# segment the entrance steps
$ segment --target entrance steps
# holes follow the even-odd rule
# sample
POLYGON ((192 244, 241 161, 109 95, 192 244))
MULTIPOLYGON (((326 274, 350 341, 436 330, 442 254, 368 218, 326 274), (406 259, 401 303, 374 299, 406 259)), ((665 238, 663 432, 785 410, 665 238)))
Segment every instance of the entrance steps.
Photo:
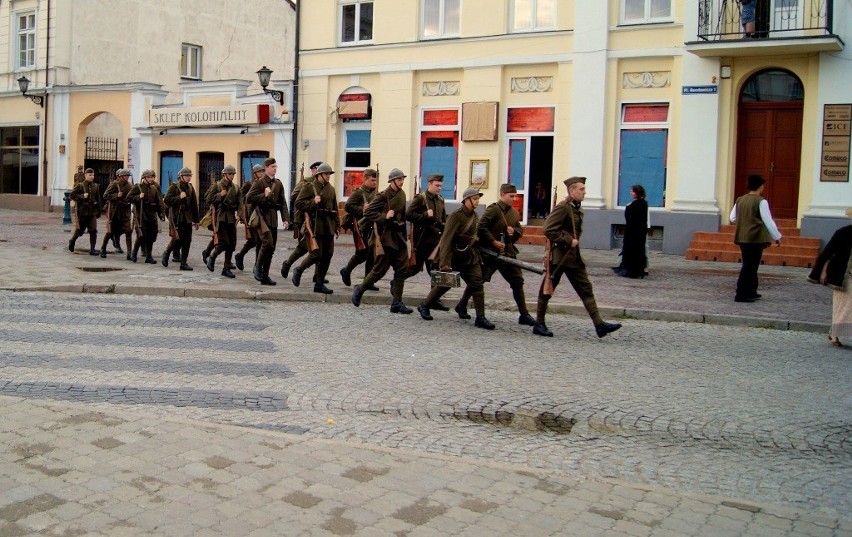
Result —
MULTIPOLYGON (((782 235, 780 247, 774 245, 764 250, 762 258, 763 265, 790 266, 810 268, 819 252, 821 242, 819 238, 801 237, 800 229, 796 228, 796 219, 775 219, 776 223, 782 235)), ((685 255, 686 259, 691 260, 733 262, 741 262, 740 248, 734 243, 735 224, 723 225, 718 232, 695 232, 685 255)))

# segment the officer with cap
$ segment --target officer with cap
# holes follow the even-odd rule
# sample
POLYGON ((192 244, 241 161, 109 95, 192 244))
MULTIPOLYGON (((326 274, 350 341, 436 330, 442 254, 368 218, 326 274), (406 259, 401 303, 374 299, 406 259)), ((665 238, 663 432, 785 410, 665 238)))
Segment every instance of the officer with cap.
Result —
POLYGON ((245 201, 249 191, 254 180, 261 178, 264 173, 264 167, 260 164, 255 164, 252 168, 252 179, 244 182, 240 188, 244 203, 244 210, 240 212, 240 219, 245 221, 242 222, 248 231, 248 237, 240 251, 234 255, 236 266, 240 271, 244 270, 244 257, 249 250, 255 249, 256 259, 259 251, 259 242, 256 229, 247 225, 253 211, 253 207, 245 201))
MULTIPOLYGON (((309 249, 307 242, 300 239, 299 233, 302 228, 302 214, 296 210, 295 200, 299 197, 303 188, 314 182, 319 166, 323 164, 322 160, 310 164, 310 175, 299 182, 294 188, 290 195, 292 209, 290 217, 293 222, 294 238, 298 240, 296 246, 288 258, 282 264, 280 272, 283 278, 287 278, 291 267, 302 257, 308 253, 309 249)), ((319 283, 328 283, 326 281, 319 283)))
MULTIPOLYGON (((330 183, 331 175, 335 173, 329 164, 323 163, 317 169, 313 182, 303 187, 295 203, 296 207, 296 213, 303 216, 302 221, 306 223, 310 218, 313 234, 318 246, 293 272, 292 281, 295 286, 300 286, 302 273, 312 265, 316 265, 314 277, 314 292, 328 294, 334 292, 323 283, 334 252, 334 241, 340 230, 340 223, 337 198, 335 189, 330 183)), ((309 237, 307 231, 302 234, 302 242, 309 242, 309 237)))
MULTIPOLYGON (((476 313, 474 326, 493 331, 495 327, 485 316, 484 282, 482 274, 480 254, 475 246, 478 219, 475 211, 482 195, 477 188, 468 188, 462 193, 462 206, 449 216, 439 245, 438 258, 438 265, 442 271, 457 270, 467 285, 465 293, 472 297, 476 313)), ((418 306, 418 310, 424 320, 433 320, 427 305, 434 302, 448 288, 436 286, 432 288, 425 300, 418 306)), ((470 316, 459 304, 455 309, 460 318, 469 320, 470 316)))
MULTIPOLYGON (((443 184, 444 175, 440 174, 432 174, 427 177, 427 189, 414 197, 406 212, 406 217, 413 227, 413 233, 416 264, 410 268, 409 277, 416 275, 426 266, 427 272, 431 271, 429 258, 439 243, 447 218, 444 199, 440 194, 443 184)), ((438 301, 429 307, 443 311, 449 310, 438 301)))
MULTIPOLYGON (((363 220, 364 212, 376 194, 378 174, 376 170, 368 168, 363 171, 363 182, 349 197, 345 205, 346 218, 343 225, 343 229, 353 229, 357 226, 362 240, 366 246, 372 233, 372 226, 363 220)), ((361 251, 357 249, 344 267, 339 270, 343 282, 347 287, 351 285, 351 271, 361 263, 365 263, 365 275, 371 271, 375 260, 374 248, 364 247, 361 251)))
POLYGON ((391 313, 409 314, 414 311, 402 302, 405 279, 408 272, 408 256, 406 240, 406 196, 402 188, 406 176, 400 169, 392 168, 388 176, 388 187, 373 198, 364 213, 364 218, 370 225, 377 224, 378 234, 374 233, 367 247, 374 247, 375 241, 379 241, 385 253, 377 259, 371 271, 366 276, 360 285, 354 286, 351 301, 355 307, 359 307, 364 291, 382 278, 391 266, 395 269, 391 286, 392 304, 390 309, 391 313))
POLYGON ((192 237, 193 228, 198 230, 199 214, 198 198, 192 183, 193 172, 187 167, 183 167, 178 173, 179 181, 171 184, 164 198, 165 205, 169 208, 170 218, 174 223, 178 237, 173 237, 161 259, 163 266, 168 266, 169 256, 175 248, 180 248, 180 270, 189 271, 194 270, 187 263, 192 237))
POLYGON ((127 248, 127 260, 131 259, 132 236, 131 207, 128 197, 132 187, 129 181, 130 171, 125 168, 120 168, 116 174, 117 180, 109 185, 104 193, 104 198, 107 202, 107 217, 110 222, 110 231, 105 235, 100 252, 100 257, 105 258, 107 254, 106 247, 111 238, 124 235, 127 248))
MULTIPOLYGON (((574 176, 564 180, 568 193, 567 198, 558 204, 546 219, 543 232, 545 236, 550 242, 550 273, 554 291, 558 285, 563 274, 567 277, 583 303, 594 324, 597 335, 601 338, 621 328, 622 324, 605 322, 598 311, 591 282, 588 277, 585 263, 581 257, 579 240, 582 233, 583 215, 581 204, 585 197, 586 189, 586 178, 574 176)), ((533 328, 533 334, 550 337, 554 334, 546 327, 545 320, 550 295, 545 295, 543 280, 538 296, 536 322, 533 328)))
POLYGON ((275 177, 277 170, 277 161, 273 158, 267 158, 264 162, 264 175, 253 182, 246 199, 253 206, 259 217, 258 236, 261 243, 261 248, 254 267, 254 278, 263 285, 274 285, 277 283, 269 278, 269 270, 277 242, 278 220, 279 212, 285 229, 289 226, 289 214, 282 182, 275 177))
MULTIPOLYGON (((500 199, 488 206, 478 223, 477 232, 479 246, 511 258, 516 258, 518 253, 515 243, 523 236, 519 213, 514 207, 517 190, 514 184, 506 183, 500 186, 500 199)), ((493 274, 498 271, 510 285, 519 313, 518 324, 532 326, 536 323, 529 313, 526 303, 522 270, 519 267, 502 263, 497 258, 489 257, 483 260, 483 276, 485 281, 490 281, 493 274)), ((466 310, 470 295, 468 286, 459 303, 459 309, 466 310)))
POLYGON ((100 216, 102 204, 99 186, 94 180, 94 169, 88 168, 85 172, 83 181, 75 185, 69 197, 76 203, 77 225, 68 245, 69 250, 73 253, 76 240, 86 231, 88 231, 90 240, 90 255, 98 255, 99 251, 95 248, 97 243, 97 220, 100 216))
POLYGON ((236 277, 231 271, 231 258, 236 246, 236 211, 242 209, 243 201, 242 194, 233 181, 237 171, 233 165, 226 165, 222 171, 222 179, 216 183, 212 184, 205 197, 206 203, 215 208, 218 242, 214 250, 205 258, 205 263, 209 271, 214 271, 216 257, 221 253, 225 252, 224 264, 221 274, 226 277, 231 278, 236 277))
POLYGON ((165 207, 159 185, 156 180, 156 175, 153 169, 145 169, 141 175, 141 183, 134 185, 129 194, 129 199, 134 208, 142 234, 137 236, 131 256, 131 261, 136 262, 140 247, 145 258, 145 263, 156 264, 156 260, 152 257, 152 248, 158 234, 158 219, 161 221, 165 220, 165 207))

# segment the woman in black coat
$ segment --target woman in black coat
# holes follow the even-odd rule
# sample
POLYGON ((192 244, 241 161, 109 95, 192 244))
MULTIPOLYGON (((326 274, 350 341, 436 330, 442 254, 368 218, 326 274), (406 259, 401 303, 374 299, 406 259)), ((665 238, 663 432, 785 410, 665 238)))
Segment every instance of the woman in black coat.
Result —
POLYGON ((619 275, 631 278, 643 278, 647 264, 646 249, 646 242, 648 226, 648 204, 645 198, 645 188, 638 184, 632 186, 630 193, 633 201, 625 207, 625 227, 621 265, 614 271, 619 275))
MULTIPOLYGON (((849 287, 850 272, 852 268, 850 261, 850 255, 852 251, 852 225, 840 228, 836 231, 823 250, 816 259, 812 270, 808 277, 808 281, 833 288, 832 326, 828 337, 835 346, 841 346, 840 336, 848 337, 852 336, 852 294, 849 287)), ((847 210, 847 216, 852 217, 852 209, 847 210)))

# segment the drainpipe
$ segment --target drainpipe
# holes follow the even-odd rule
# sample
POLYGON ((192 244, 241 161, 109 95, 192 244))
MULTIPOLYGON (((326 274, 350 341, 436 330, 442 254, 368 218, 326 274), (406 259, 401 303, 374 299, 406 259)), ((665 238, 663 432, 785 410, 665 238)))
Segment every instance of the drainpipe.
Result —
MULTIPOLYGON (((47 0, 46 35, 45 74, 44 85, 45 89, 44 98, 43 123, 44 126, 40 151, 42 155, 42 191, 45 195, 50 196, 47 189, 48 179, 48 175, 47 166, 48 162, 47 155, 47 136, 49 112, 49 102, 47 91, 49 81, 48 77, 49 73, 49 53, 51 41, 50 30, 51 0, 47 0)), ((53 201, 49 199, 48 212, 53 201)))
POLYGON ((291 139, 291 164, 290 169, 291 181, 288 190, 292 190, 296 183, 297 156, 298 142, 297 144, 298 124, 298 107, 299 85, 299 74, 300 64, 299 60, 300 32, 300 10, 297 4, 293 4, 296 13, 295 30, 295 38, 294 79, 292 89, 293 94, 292 99, 292 115, 293 127, 291 139))

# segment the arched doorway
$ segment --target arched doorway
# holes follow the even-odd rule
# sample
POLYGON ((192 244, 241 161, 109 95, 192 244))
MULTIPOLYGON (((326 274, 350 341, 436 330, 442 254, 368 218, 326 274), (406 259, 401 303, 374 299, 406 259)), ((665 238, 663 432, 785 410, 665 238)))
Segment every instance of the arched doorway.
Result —
POLYGON ((757 73, 748 79, 743 86, 739 100, 737 152, 734 199, 747 191, 746 182, 748 175, 759 174, 767 180, 763 195, 769 202, 773 215, 778 218, 797 218, 800 174, 803 103, 804 91, 801 81, 789 71, 778 69, 769 69, 757 73))
POLYGON ((85 168, 92 168, 95 173, 95 180, 100 186, 102 193, 113 178, 116 171, 124 166, 125 156, 125 148, 122 142, 125 138, 122 124, 119 118, 109 112, 102 111, 94 113, 85 118, 78 127, 78 140, 83 140, 84 152, 82 162, 85 168))

